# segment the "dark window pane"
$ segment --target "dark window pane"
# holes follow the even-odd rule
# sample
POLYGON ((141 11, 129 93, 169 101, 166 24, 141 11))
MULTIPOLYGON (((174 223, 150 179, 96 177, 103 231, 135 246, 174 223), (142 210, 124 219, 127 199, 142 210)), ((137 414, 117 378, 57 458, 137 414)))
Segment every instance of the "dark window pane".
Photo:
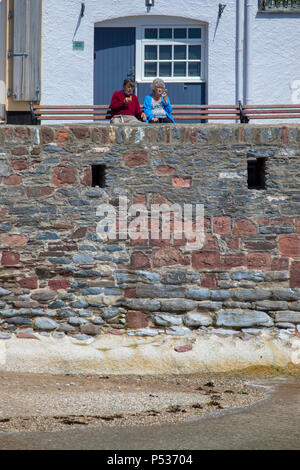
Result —
POLYGON ((200 62, 189 62, 188 65, 188 76, 192 77, 196 76, 199 77, 200 75, 200 62))
POLYGON ((145 48, 145 60, 156 60, 157 58, 157 46, 155 45, 146 45, 145 48))
POLYGON ((188 33, 188 37, 192 39, 197 38, 201 38, 201 28, 189 28, 188 33))
POLYGON ((185 45, 179 46, 174 46, 174 60, 185 60, 186 58, 186 47, 185 45))
POLYGON ((159 59, 162 60, 171 60, 172 58, 172 46, 164 45, 163 46, 159 46, 159 59))
POLYGON ((174 31, 174 37, 175 39, 179 39, 186 38, 187 34, 187 32, 186 28, 175 28, 174 31))
POLYGON ((144 67, 144 73, 145 77, 156 77, 157 75, 157 63, 155 62, 145 62, 144 67))
POLYGON ((156 39, 158 37, 157 30, 156 28, 146 28, 145 31, 145 38, 148 39, 156 39))
POLYGON ((179 77, 186 76, 186 62, 174 62, 174 76, 179 77))
POLYGON ((162 39, 168 38, 172 38, 172 28, 163 28, 159 30, 159 38, 162 39))
POLYGON ((171 63, 167 63, 161 62, 159 64, 159 76, 163 77, 167 77, 171 76, 171 63))
POLYGON ((188 58, 191 60, 200 60, 201 58, 201 46, 199 45, 190 45, 189 48, 189 54, 188 58))

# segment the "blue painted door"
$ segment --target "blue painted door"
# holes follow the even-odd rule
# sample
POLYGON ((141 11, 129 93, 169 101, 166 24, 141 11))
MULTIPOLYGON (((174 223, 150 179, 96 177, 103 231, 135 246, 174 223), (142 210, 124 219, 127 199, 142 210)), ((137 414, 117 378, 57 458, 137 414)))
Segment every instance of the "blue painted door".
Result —
POLYGON ((110 104, 111 97, 114 91, 122 89, 122 84, 125 77, 135 79, 135 28, 119 27, 109 27, 107 28, 95 28, 94 39, 94 104, 110 104))
MULTIPOLYGON (((168 91, 168 94, 171 104, 175 104, 180 105, 182 104, 187 105, 206 104, 206 90, 205 88, 206 84, 202 82, 203 83, 174 83, 165 81, 165 84, 168 91)), ((143 104, 145 96, 151 92, 150 83, 138 83, 138 95, 140 103, 143 104)), ((176 122, 181 122, 177 118, 176 122)), ((187 121, 191 123, 194 121, 187 121)))

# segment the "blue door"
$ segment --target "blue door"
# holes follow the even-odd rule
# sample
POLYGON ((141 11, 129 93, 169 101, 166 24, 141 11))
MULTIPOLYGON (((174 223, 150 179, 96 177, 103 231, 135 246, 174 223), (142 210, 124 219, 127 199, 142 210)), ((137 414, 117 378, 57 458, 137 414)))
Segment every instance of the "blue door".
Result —
POLYGON ((105 28, 95 28, 94 39, 94 105, 109 105, 113 92, 122 89, 122 84, 125 77, 135 79, 135 28, 119 27, 109 27, 105 28))

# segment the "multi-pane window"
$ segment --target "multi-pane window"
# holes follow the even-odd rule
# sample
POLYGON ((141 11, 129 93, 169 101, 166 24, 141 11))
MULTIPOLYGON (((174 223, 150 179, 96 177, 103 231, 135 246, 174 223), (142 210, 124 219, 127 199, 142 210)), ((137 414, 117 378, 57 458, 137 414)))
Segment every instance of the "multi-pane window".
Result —
POLYGON ((143 73, 144 79, 158 77, 167 78, 182 79, 191 78, 200 79, 203 74, 203 36, 202 28, 196 27, 144 27, 143 50, 143 73))

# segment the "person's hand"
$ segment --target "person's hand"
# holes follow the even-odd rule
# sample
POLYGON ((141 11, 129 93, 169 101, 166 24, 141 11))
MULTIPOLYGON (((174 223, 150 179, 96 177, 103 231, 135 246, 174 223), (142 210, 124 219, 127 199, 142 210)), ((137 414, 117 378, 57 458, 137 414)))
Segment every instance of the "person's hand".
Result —
POLYGON ((130 95, 131 96, 126 96, 124 100, 124 103, 128 103, 132 101, 132 96, 130 95))
POLYGON ((150 122, 158 122, 158 118, 152 118, 150 122))
POLYGON ((145 113, 143 112, 142 111, 141 116, 142 121, 146 121, 147 118, 146 117, 145 113))
POLYGON ((166 88, 162 94, 162 96, 166 104, 167 104, 167 90, 166 88))

